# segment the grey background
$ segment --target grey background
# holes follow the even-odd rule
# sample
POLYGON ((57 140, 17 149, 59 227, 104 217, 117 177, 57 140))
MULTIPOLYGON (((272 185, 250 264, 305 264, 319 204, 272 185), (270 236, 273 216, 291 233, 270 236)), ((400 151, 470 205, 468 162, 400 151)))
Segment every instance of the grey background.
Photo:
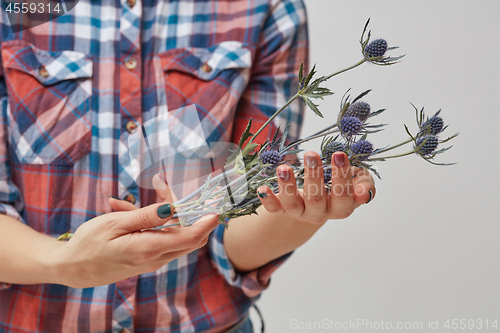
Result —
MULTIPOLYGON (((453 167, 432 166, 416 156, 377 163, 382 179, 377 181, 377 195, 373 202, 360 208, 346 220, 329 221, 310 241, 296 251, 287 263, 273 275, 270 287, 258 302, 264 314, 268 332, 319 331, 323 330, 291 329, 291 320, 304 323, 332 319, 334 323, 360 319, 376 322, 423 322, 423 331, 428 331, 428 322, 439 320, 439 331, 449 331, 442 327, 447 319, 497 319, 500 326, 500 221, 497 210, 500 203, 498 166, 500 162, 497 130, 500 124, 499 105, 500 1, 353 1, 307 0, 311 49, 311 64, 316 63, 319 74, 328 74, 360 61, 359 39, 365 22, 370 16, 373 38, 386 38, 390 45, 401 46, 392 55, 407 54, 401 63, 387 68, 366 64, 331 80, 328 85, 336 94, 327 98, 320 107, 329 123, 336 121, 341 96, 350 86, 356 94, 372 87, 372 92, 364 100, 371 103, 373 109, 386 108, 386 112, 376 120, 390 124, 386 131, 370 136, 376 146, 398 143, 406 138, 403 122, 416 131, 414 112, 409 101, 420 107, 424 106, 429 116, 441 108, 444 122, 450 125, 444 134, 450 135, 459 130, 460 136, 452 141, 454 147, 438 159, 444 162, 459 162, 453 167)), ((303 136, 325 126, 325 122, 309 111, 303 127, 303 136)), ((319 141, 303 148, 319 151, 319 141)), ((464 332, 500 331, 482 328, 464 332)), ((376 330, 360 328, 356 332, 371 332, 376 330)))

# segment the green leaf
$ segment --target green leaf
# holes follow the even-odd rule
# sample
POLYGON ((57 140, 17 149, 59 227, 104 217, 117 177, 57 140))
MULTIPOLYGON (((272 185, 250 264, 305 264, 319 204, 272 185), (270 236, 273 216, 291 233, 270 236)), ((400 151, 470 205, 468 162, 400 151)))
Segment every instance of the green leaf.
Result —
POLYGON ((324 117, 319 110, 317 106, 319 106, 318 105, 312 102, 309 98, 305 97, 303 97, 305 104, 317 115, 322 118, 324 118, 324 117))
POLYGON ((253 135, 250 131, 252 124, 252 118, 250 118, 246 128, 244 132, 243 132, 239 141, 238 147, 241 149, 244 143, 249 137, 253 136, 253 135))
POLYGON ((255 143, 250 143, 252 144, 248 144, 243 148, 242 153, 243 156, 246 156, 250 154, 250 152, 254 151, 255 148, 259 146, 259 144, 255 143))

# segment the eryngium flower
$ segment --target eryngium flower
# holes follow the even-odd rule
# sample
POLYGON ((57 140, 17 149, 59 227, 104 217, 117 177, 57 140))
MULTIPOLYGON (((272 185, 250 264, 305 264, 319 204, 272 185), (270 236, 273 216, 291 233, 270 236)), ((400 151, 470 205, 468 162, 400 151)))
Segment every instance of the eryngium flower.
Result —
POLYGON ((328 170, 324 170, 324 182, 325 184, 329 182, 330 180, 331 182, 332 170, 330 169, 326 169, 328 170))
POLYGON ((359 134, 363 128, 363 124, 361 120, 359 118, 351 116, 346 116, 348 117, 344 117, 340 120, 340 124, 338 126, 341 131, 344 135, 350 136, 359 134))
POLYGON ((444 123, 441 117, 435 116, 426 121, 422 126, 422 132, 428 134, 432 135, 436 135, 442 131, 444 124, 444 123))
POLYGON ((278 151, 274 150, 268 150, 264 152, 259 156, 260 163, 265 164, 270 164, 273 166, 270 168, 275 168, 283 161, 283 157, 278 151))
POLYGON ((419 153, 424 156, 429 155, 436 149, 439 141, 437 137, 432 135, 426 135, 417 139, 416 148, 420 147, 418 150, 419 153))
POLYGON ((355 117, 361 120, 361 122, 365 122, 369 116, 370 112, 370 106, 367 102, 359 101, 349 105, 345 114, 346 117, 355 117))
POLYGON ((388 45, 387 41, 383 39, 376 39, 368 44, 365 49, 365 56, 366 54, 367 58, 382 57, 385 53, 387 51, 388 45))
POLYGON ((370 142, 366 140, 361 140, 351 145, 351 150, 353 157, 360 161, 363 161, 369 158, 373 151, 373 144, 370 142))
POLYGON ((345 152, 345 145, 341 142, 336 141, 332 141, 327 144, 322 153, 322 157, 329 162, 331 161, 331 157, 335 152, 340 151, 345 152))

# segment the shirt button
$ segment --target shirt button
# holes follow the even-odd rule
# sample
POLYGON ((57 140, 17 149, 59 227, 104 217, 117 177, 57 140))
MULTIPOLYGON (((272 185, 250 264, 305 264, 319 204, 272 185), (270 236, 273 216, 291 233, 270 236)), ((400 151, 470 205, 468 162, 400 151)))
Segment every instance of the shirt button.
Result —
POLYGON ((132 70, 136 68, 137 66, 137 60, 135 58, 131 57, 132 58, 128 58, 125 62, 125 67, 130 70, 132 70))
POLYGON ((130 133, 132 133, 137 127, 137 126, 134 121, 130 121, 128 122, 127 122, 125 126, 127 131, 130 133))
POLYGON ((129 194, 125 196, 124 200, 129 202, 133 204, 137 203, 136 202, 136 199, 134 195, 130 194, 129 194))
POLYGON ((136 2, 136 0, 127 0, 127 5, 131 8, 133 8, 135 6, 136 2))
POLYGON ((47 71, 45 67, 44 68, 43 66, 39 68, 39 74, 43 77, 47 77, 49 76, 49 72, 47 71))
POLYGON ((201 70, 206 73, 208 73, 212 71, 212 67, 206 63, 201 66, 201 70))

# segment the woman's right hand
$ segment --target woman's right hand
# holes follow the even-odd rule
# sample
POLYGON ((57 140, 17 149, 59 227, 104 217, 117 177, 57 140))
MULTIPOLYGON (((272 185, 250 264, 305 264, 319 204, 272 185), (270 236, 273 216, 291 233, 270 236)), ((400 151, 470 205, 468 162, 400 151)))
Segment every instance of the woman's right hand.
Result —
POLYGON ((104 214, 88 221, 80 226, 69 241, 58 247, 58 250, 51 253, 55 283, 77 288, 93 287, 113 283, 142 273, 154 271, 171 261, 198 249, 206 244, 210 233, 218 225, 218 217, 214 215, 208 215, 190 227, 172 227, 165 230, 146 230, 164 224, 171 219, 174 212, 170 208, 170 214, 166 216, 171 205, 163 203, 151 205, 137 210, 104 214))

